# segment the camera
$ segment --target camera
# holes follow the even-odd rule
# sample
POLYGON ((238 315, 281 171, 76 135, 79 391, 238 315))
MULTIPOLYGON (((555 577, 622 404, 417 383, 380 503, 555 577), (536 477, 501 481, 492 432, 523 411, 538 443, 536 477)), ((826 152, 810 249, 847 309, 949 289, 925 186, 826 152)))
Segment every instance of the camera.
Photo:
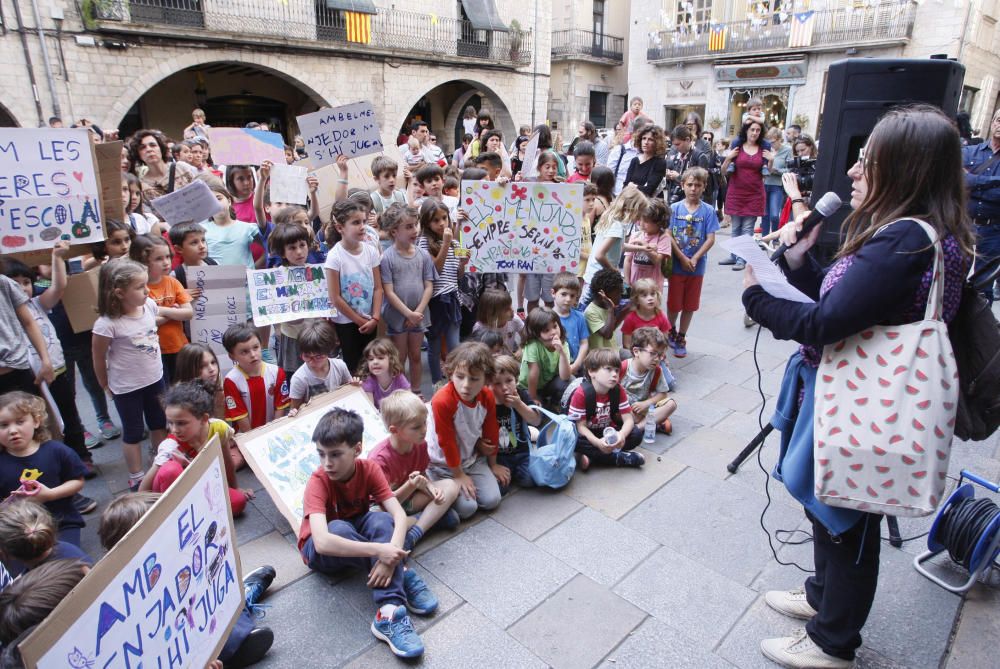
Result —
POLYGON ((811 193, 813 186, 816 169, 817 159, 813 158, 804 158, 797 156, 791 162, 788 170, 796 174, 798 187, 804 193, 811 193))

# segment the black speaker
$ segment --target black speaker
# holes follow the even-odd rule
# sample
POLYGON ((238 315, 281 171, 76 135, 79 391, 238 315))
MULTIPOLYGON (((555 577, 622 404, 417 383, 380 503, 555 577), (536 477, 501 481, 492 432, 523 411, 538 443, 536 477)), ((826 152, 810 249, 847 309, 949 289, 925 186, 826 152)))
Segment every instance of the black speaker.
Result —
MULTIPOLYGON (((830 259, 841 245, 841 225, 850 212, 851 181, 846 173, 854 164, 870 133, 881 116, 892 108, 911 103, 927 103, 940 108, 948 116, 954 118, 957 112, 966 68, 957 62, 943 58, 917 59, 878 59, 857 58, 837 61, 829 66, 812 199, 814 204, 825 192, 835 191, 844 202, 837 214, 825 220, 819 244, 819 255, 824 259, 830 259)), ((914 159, 930 159, 919 154, 919 147, 915 147, 914 159)))

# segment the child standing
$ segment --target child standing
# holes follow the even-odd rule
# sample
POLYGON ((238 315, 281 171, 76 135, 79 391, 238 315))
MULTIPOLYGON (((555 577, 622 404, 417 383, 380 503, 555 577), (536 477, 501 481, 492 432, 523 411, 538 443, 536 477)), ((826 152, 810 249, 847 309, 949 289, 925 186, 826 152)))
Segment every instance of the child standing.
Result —
POLYGON ((365 224, 367 213, 361 204, 348 199, 333 204, 332 217, 336 243, 329 253, 325 264, 330 302, 338 310, 334 320, 336 331, 341 344, 342 356, 349 369, 357 369, 365 346, 375 338, 377 325, 381 317, 383 294, 379 253, 372 245, 364 243, 366 239, 365 224))
POLYGON ((136 489, 144 475, 139 444, 143 437, 143 418, 151 434, 152 443, 159 443, 165 436, 166 418, 159 401, 164 389, 163 367, 157 330, 158 306, 149 296, 146 269, 137 262, 121 259, 102 265, 99 279, 98 318, 93 328, 92 352, 95 372, 101 388, 112 393, 114 402, 123 424, 122 448, 128 470, 130 489, 136 489))
POLYGON ((468 256, 458 258, 455 252, 458 245, 454 242, 448 207, 429 197, 420 207, 420 226, 423 233, 418 242, 418 246, 429 253, 433 260, 437 271, 429 304, 430 312, 430 326, 426 334, 428 344, 427 357, 433 383, 438 383, 443 377, 441 366, 442 340, 450 351, 459 345, 459 330, 462 319, 461 309, 458 296, 458 279, 463 275, 468 256))
POLYGON ((632 346, 632 333, 636 330, 643 327, 653 327, 666 334, 671 331, 670 323, 660 306, 662 295, 659 287, 653 279, 644 278, 639 280, 632 286, 631 297, 631 309, 625 317, 622 326, 622 347, 629 350, 632 346))
POLYGON ((335 407, 320 419, 312 435, 321 465, 307 481, 303 503, 303 518, 298 537, 298 548, 306 565, 311 569, 328 574, 338 574, 347 569, 359 569, 368 575, 368 585, 378 608, 371 629, 376 638, 386 642, 394 654, 401 657, 417 657, 424 653, 424 645, 412 626, 406 609, 424 616, 437 609, 438 601, 413 569, 404 571, 403 564, 408 552, 403 548, 408 524, 406 513, 391 491, 379 466, 373 461, 360 458, 364 425, 358 414, 335 407), (370 501, 380 505, 384 511, 370 511, 370 501))
POLYGON ((222 343, 235 365, 226 375, 223 384, 226 402, 226 420, 234 424, 238 431, 245 432, 265 424, 277 418, 283 417, 289 405, 288 384, 282 368, 262 360, 262 349, 258 334, 253 328, 245 324, 236 324, 229 327, 224 334, 222 343))
POLYGON ((668 289, 668 317, 674 328, 669 342, 674 351, 675 356, 681 358, 686 356, 686 338, 694 313, 700 306, 700 296, 706 268, 708 251, 715 243, 715 232, 720 228, 715 209, 700 199, 708 181, 708 172, 702 168, 694 167, 685 171, 681 178, 686 199, 672 205, 672 226, 670 231, 674 261, 674 269, 668 289))
POLYGON ((171 243, 181 256, 181 263, 174 268, 172 274, 181 284, 193 299, 201 298, 201 289, 188 285, 187 276, 188 267, 215 266, 219 263, 209 256, 205 228, 200 224, 193 222, 187 222, 172 226, 168 234, 171 243))
POLYGON ((361 388, 366 392, 376 408, 380 408, 381 400, 398 390, 411 390, 411 384, 403 374, 403 366, 397 350, 391 341, 385 338, 378 338, 367 345, 363 353, 363 361, 358 369, 358 376, 361 381, 361 388))
POLYGON ((625 250, 624 273, 629 285, 633 286, 641 279, 650 279, 659 286, 663 286, 664 278, 662 267, 662 260, 671 256, 671 239, 669 234, 670 210, 662 199, 651 199, 640 217, 639 225, 640 229, 633 233, 629 240, 624 246, 625 250))
POLYGON ((589 351, 589 340, 590 332, 584 314, 576 309, 581 290, 579 282, 573 274, 566 272, 556 274, 553 283, 552 292, 554 300, 554 309, 562 324, 570 354, 570 369, 571 375, 577 374, 582 368, 584 359, 589 351))
POLYGON ((345 363, 338 358, 329 357, 336 346, 336 333, 331 323, 324 319, 313 319, 304 325, 298 337, 298 347, 301 358, 304 363, 292 376, 290 386, 290 405, 293 412, 317 395, 334 390, 354 381, 345 363))
POLYGON ((513 303, 510 293, 505 289, 498 287, 492 287, 484 290, 480 298, 477 309, 477 320, 471 333, 476 336, 485 331, 497 333, 502 337, 505 348, 509 354, 519 356, 524 330, 524 322, 519 318, 514 317, 513 303))
POLYGON ((155 216, 143 214, 142 207, 142 187, 139 178, 130 172, 122 172, 121 176, 122 182, 122 196, 127 222, 135 234, 145 234, 153 231, 156 235, 161 233, 161 226, 159 221, 155 216))
POLYGON ((92 257, 86 259, 83 266, 85 271, 99 266, 109 260, 128 256, 132 240, 136 237, 136 233, 127 223, 113 220, 108 220, 104 222, 106 238, 103 242, 95 242, 92 246, 92 257))
POLYGON ((529 313, 526 323, 527 340, 522 354, 518 384, 527 391, 533 402, 557 407, 571 377, 569 346, 563 342, 565 335, 560 318, 556 312, 544 307, 538 307, 529 313))
POLYGON ((589 353, 585 363, 588 376, 571 396, 568 409, 568 416, 576 422, 579 436, 576 451, 581 457, 581 467, 584 471, 591 465, 627 467, 641 467, 645 461, 643 456, 633 450, 642 442, 642 431, 635 426, 627 395, 619 384, 619 377, 621 365, 619 354, 613 349, 595 349, 589 353))
POLYGON ((428 410, 426 404, 411 391, 397 391, 386 397, 379 408, 390 436, 375 446, 367 458, 378 464, 395 496, 407 513, 417 521, 407 531, 404 547, 409 551, 431 528, 454 529, 459 523, 458 513, 451 508, 458 494, 458 486, 454 480, 446 479, 431 484, 425 473, 429 464, 426 439, 428 410))
POLYGON ((589 342, 590 353, 600 348, 608 348, 619 350, 613 334, 629 312, 630 305, 620 305, 624 286, 622 275, 615 269, 604 268, 595 274, 591 286, 593 300, 583 312, 590 333, 589 342))
POLYGON ((489 510, 496 508, 501 500, 498 481, 486 458, 495 454, 499 438, 494 395, 487 385, 494 373, 493 357, 489 349, 481 343, 466 342, 449 352, 446 362, 446 370, 450 378, 449 382, 434 395, 431 404, 434 426, 430 434, 428 449, 431 465, 428 471, 432 481, 452 479, 458 484, 460 492, 454 507, 462 520, 471 517, 478 508, 489 510))
POLYGON ((380 265, 384 291, 387 304, 384 313, 388 333, 398 351, 402 361, 409 361, 409 381, 419 394, 421 389, 422 379, 421 344, 430 321, 428 307, 433 291, 433 281, 436 274, 433 261, 427 251, 413 245, 420 234, 417 210, 398 204, 394 204, 382 215, 381 226, 388 234, 392 241, 392 246, 385 250, 380 265))
POLYGON ((621 385, 625 390, 637 424, 642 420, 654 420, 657 430, 669 434, 673 431, 669 417, 677 408, 676 401, 667 397, 669 389, 667 376, 663 374, 661 365, 666 356, 667 339, 660 330, 650 327, 642 327, 635 331, 632 344, 632 358, 624 362, 621 375, 621 385))
MULTIPOLYGON (((554 275, 547 273, 530 273, 519 275, 519 293, 517 303, 519 310, 523 305, 523 301, 527 299, 527 308, 529 313, 537 307, 541 300, 551 307, 552 288, 554 275)), ((554 152, 549 150, 541 152, 537 160, 538 182, 543 183, 555 183, 558 169, 558 161, 554 152)))
POLYGON ((218 202, 223 205, 223 209, 209 220, 204 222, 206 233, 205 237, 208 248, 208 255, 215 259, 220 265, 238 265, 250 268, 261 268, 265 265, 263 252, 256 263, 250 247, 255 243, 262 246, 263 242, 260 231, 257 225, 238 219, 234 205, 234 196, 225 187, 214 180, 205 179, 218 202))
POLYGON ((648 204, 648 198, 636 187, 626 187, 599 220, 593 231, 594 239, 590 256, 584 274, 584 291, 581 304, 589 304, 592 292, 591 284, 599 270, 605 269, 617 272, 622 253, 622 241, 625 234, 624 225, 638 220, 648 204))
POLYGON ((374 157, 370 166, 371 172, 377 183, 377 188, 370 193, 375 213, 381 216, 393 203, 406 204, 405 191, 396 189, 396 180, 398 175, 399 165, 395 160, 383 155, 374 157))
MULTIPOLYGON (((308 263, 312 238, 309 229, 294 223, 284 222, 276 225, 268 240, 268 245, 271 253, 280 257, 282 265, 286 267, 302 267, 308 263)), ((291 378, 301 365, 298 338, 303 327, 310 319, 297 319, 280 323, 277 328, 278 332, 276 350, 277 364, 283 369, 286 378, 291 378)))
POLYGON ((138 235, 130 249, 130 258, 146 266, 148 281, 147 285, 149 297, 155 302, 158 308, 157 318, 159 342, 165 377, 165 382, 169 384, 175 373, 176 355, 188 341, 184 333, 182 322, 190 321, 194 315, 191 297, 176 278, 169 275, 171 261, 169 244, 161 237, 149 235, 138 235))
POLYGON ((19 391, 14 391, 0 395, 0 457, 0 495, 5 501, 10 497, 29 499, 46 506, 58 523, 60 540, 80 547, 80 529, 85 526, 84 520, 72 503, 72 498, 83 489, 85 469, 82 462, 76 454, 64 444, 50 440, 45 425, 47 418, 44 399, 19 391))
POLYGON ((494 360, 495 371, 491 386, 495 398, 499 440, 495 464, 491 465, 500 485, 501 493, 506 493, 511 482, 521 487, 533 487, 535 483, 528 470, 530 447, 529 425, 538 427, 541 423, 541 415, 530 406, 533 402, 527 392, 518 386, 518 377, 520 373, 520 363, 511 355, 500 355, 494 360))

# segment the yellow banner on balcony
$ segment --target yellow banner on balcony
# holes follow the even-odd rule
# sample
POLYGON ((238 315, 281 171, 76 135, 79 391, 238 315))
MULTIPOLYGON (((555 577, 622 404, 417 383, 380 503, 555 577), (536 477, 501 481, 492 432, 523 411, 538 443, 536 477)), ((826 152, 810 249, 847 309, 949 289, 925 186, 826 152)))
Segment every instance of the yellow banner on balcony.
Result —
POLYGON ((791 26, 789 34, 789 40, 788 47, 793 48, 810 47, 812 39, 815 11, 806 11, 808 12, 796 13, 791 17, 791 26))
POLYGON ((708 43, 709 51, 721 51, 725 50, 727 37, 728 27, 724 24, 712 24, 710 30, 709 45, 708 43))
POLYGON ((352 42, 366 44, 371 44, 371 15, 365 13, 361 13, 346 11, 345 15, 347 30, 347 41, 352 42))

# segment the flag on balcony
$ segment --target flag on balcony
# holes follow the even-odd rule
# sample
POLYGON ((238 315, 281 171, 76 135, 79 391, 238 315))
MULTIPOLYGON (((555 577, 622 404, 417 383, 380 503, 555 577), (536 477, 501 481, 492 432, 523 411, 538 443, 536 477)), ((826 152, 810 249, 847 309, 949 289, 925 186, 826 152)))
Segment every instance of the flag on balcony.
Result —
POLYGON ((815 12, 813 11, 792 14, 788 45, 790 48, 803 47, 807 47, 811 45, 815 12))
POLYGON ((344 11, 347 29, 347 41, 352 42, 366 44, 371 44, 371 14, 363 13, 344 11))
POLYGON ((724 24, 712 24, 710 28, 709 47, 709 51, 725 51, 728 27, 724 24))

